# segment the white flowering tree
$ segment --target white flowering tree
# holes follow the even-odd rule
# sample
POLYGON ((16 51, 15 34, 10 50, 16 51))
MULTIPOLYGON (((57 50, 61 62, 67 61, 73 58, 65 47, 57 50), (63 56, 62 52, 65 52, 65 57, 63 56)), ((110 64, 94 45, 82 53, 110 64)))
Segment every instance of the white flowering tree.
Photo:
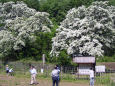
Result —
POLYGON ((68 11, 67 16, 66 14, 66 19, 61 22, 61 24, 57 30, 56 36, 52 39, 53 43, 52 46, 51 55, 55 55, 58 56, 61 50, 67 50, 67 52, 69 55, 76 54, 81 54, 86 56, 88 55, 99 56, 103 56, 104 53, 108 51, 106 50, 109 49, 115 48, 115 12, 115 7, 113 6, 108 6, 108 2, 104 2, 100 1, 102 2, 96 2, 92 3, 92 5, 87 8, 84 6, 82 6, 78 8, 74 8, 68 11))
POLYGON ((31 42, 35 41, 36 37, 35 38, 34 33, 43 32, 50 32, 50 28, 53 26, 51 21, 50 21, 48 17, 49 15, 48 13, 42 12, 38 12, 35 10, 31 8, 27 7, 27 5, 22 2, 17 2, 17 4, 16 4, 13 2, 9 2, 2 4, 0 2, 0 57, 4 57, 3 56, 8 54, 12 49, 15 50, 19 50, 25 46, 26 46, 26 42, 30 41, 31 42))

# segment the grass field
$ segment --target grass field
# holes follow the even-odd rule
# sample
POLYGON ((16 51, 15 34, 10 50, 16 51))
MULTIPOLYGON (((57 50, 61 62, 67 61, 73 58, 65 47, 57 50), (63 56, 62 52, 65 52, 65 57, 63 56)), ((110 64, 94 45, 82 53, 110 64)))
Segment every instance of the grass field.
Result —
MULTIPOLYGON (((20 76, 22 77, 12 76, 2 75, 4 74, 0 75, 0 86, 29 86, 30 81, 30 77, 25 77, 23 76, 24 77, 20 76)), ((89 86, 88 81, 85 81, 81 82, 80 80, 79 84, 76 80, 76 82, 74 81, 64 81, 64 80, 60 82, 60 86, 89 86)), ((52 86, 52 82, 51 79, 47 78, 39 78, 38 76, 37 80, 39 84, 35 86, 52 86)))
MULTIPOLYGON (((30 73, 25 71, 26 72, 22 71, 15 71, 15 75, 13 76, 7 76, 3 68, 2 70, 1 68, 0 73, 0 86, 31 86, 29 85, 30 81, 30 73)), ((62 78, 59 84, 59 86, 89 86, 89 80, 84 79, 86 80, 80 79, 76 79, 75 80, 76 76, 71 74, 64 74, 66 73, 62 74, 62 76, 60 75, 62 78)), ((95 79, 95 86, 115 86, 115 83, 114 84, 113 81, 115 82, 115 75, 114 73, 109 74, 111 73, 107 74, 102 74, 101 78, 100 76, 97 76, 95 79)), ((38 72, 37 79, 37 80, 39 84, 37 85, 31 85, 34 86, 52 86, 52 82, 50 74, 50 72, 49 72, 42 74, 38 72)), ((115 65, 112 65, 112 66, 113 67, 115 65)), ((109 67, 111 66, 110 64, 109 67)), ((112 64, 114 63, 110 63, 112 64)))
MULTIPOLYGON (((29 85, 30 81, 30 76, 28 75, 22 75, 8 76, 5 74, 0 74, 0 86, 31 86, 29 85)), ((89 86, 89 80, 73 80, 67 79, 69 80, 65 79, 67 80, 61 80, 59 86, 89 86)), ((37 80, 39 84, 37 85, 31 85, 34 86, 52 86, 52 81, 50 77, 46 78, 38 76, 37 75, 37 80)), ((97 79, 95 83, 95 86, 115 86, 113 85, 108 84, 110 83, 110 82, 109 78, 105 77, 107 78, 105 79, 103 79, 101 82, 100 79, 97 79)), ((104 75, 103 78, 104 78, 105 78, 104 75)))

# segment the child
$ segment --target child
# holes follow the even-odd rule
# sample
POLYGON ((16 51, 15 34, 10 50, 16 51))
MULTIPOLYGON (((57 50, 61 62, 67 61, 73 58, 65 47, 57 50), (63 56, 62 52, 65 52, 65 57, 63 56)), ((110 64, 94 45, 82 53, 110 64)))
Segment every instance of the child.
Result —
POLYGON ((6 65, 6 72, 8 76, 9 74, 9 67, 10 66, 6 65))
POLYGON ((9 69, 9 73, 12 77, 13 75, 13 68, 9 69))

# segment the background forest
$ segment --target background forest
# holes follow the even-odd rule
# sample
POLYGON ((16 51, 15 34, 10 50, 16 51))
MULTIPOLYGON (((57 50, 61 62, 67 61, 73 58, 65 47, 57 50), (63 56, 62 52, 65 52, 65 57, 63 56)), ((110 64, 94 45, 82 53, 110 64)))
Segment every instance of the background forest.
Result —
MULTIPOLYGON (((109 1, 109 4, 115 6, 115 0, 0 0, 0 1, 2 4, 6 2, 13 1, 16 3, 18 2, 16 1, 22 1, 26 3, 28 7, 35 9, 38 11, 42 12, 46 12, 50 14, 49 18, 53 23, 53 25, 55 26, 51 27, 51 32, 45 33, 42 32, 34 34, 36 37, 36 41, 31 43, 29 40, 26 40, 26 46, 19 50, 15 50, 9 51, 9 53, 3 57, 0 58, 3 60, 14 60, 12 61, 19 60, 38 60, 36 61, 42 60, 42 55, 45 54, 46 56, 46 61, 52 63, 50 62, 54 63, 56 62, 57 64, 64 65, 69 65, 73 64, 72 62, 72 58, 67 58, 73 56, 68 55, 66 50, 62 50, 59 55, 58 58, 54 56, 52 57, 50 56, 50 52, 52 48, 52 39, 56 34, 56 30, 60 24, 60 22, 61 22, 65 19, 67 12, 68 11, 73 8, 78 8, 80 6, 85 5, 86 7, 90 6, 92 2, 97 1, 109 1)), ((97 60, 100 61, 106 62, 109 61, 115 61, 115 50, 111 50, 111 51, 104 55, 105 56, 99 57, 97 55, 97 60)), ((2 25, 2 24, 0 25, 1 27, 2 25)))

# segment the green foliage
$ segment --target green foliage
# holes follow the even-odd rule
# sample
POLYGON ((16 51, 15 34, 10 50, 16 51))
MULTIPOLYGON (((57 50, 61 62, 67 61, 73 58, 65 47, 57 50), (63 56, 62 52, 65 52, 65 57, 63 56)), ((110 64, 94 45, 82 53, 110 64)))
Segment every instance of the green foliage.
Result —
POLYGON ((64 65, 62 66, 67 65, 65 66, 70 65, 71 65, 71 60, 73 59, 69 58, 69 57, 66 51, 67 50, 62 50, 60 53, 58 58, 57 59, 57 63, 60 65, 64 65))
POLYGON ((96 83, 101 85, 108 86, 114 86, 115 84, 114 82, 113 84, 113 81, 109 78, 111 78, 109 74, 104 75, 99 77, 96 77, 96 83))
POLYGON ((52 34, 50 33, 36 33, 36 41, 33 43, 32 43, 28 41, 26 43, 26 47, 25 47, 20 51, 16 51, 14 54, 17 59, 21 59, 25 58, 29 59, 28 58, 35 60, 42 60, 42 54, 46 54, 47 59, 49 57, 49 53, 51 49, 51 42, 52 34))
POLYGON ((37 60, 35 61, 40 60, 42 60, 42 55, 45 54, 46 56, 46 60, 50 60, 49 51, 50 53, 51 47, 51 43, 52 45, 51 40, 54 34, 52 33, 46 33, 40 32, 35 34, 36 38, 36 41, 35 42, 31 42, 28 40, 26 40, 26 46, 24 47, 20 50, 14 51, 15 50, 10 51, 8 55, 2 59, 5 60, 20 60, 24 59, 31 60, 37 60))
MULTIPOLYGON (((54 21, 56 21, 59 25, 59 22, 63 20, 65 17, 67 11, 66 8, 69 2, 69 0, 68 1, 66 0, 46 0, 41 2, 40 11, 44 11, 49 13, 50 14, 50 18, 54 21)), ((68 8, 68 10, 69 10, 69 9, 68 8)))
POLYGON ((93 0, 96 1, 110 1, 108 0, 93 0))
POLYGON ((4 26, 5 25, 0 23, 0 27, 4 26))
POLYGON ((51 19, 59 24, 59 22, 60 22, 64 19, 67 12, 69 10, 72 8, 82 6, 80 5, 84 5, 88 6, 95 0, 87 0, 89 1, 85 0, 45 0, 41 1, 40 7, 40 11, 44 11, 49 13, 50 15, 50 17, 51 19))
POLYGON ((21 0, 24 1, 28 6, 28 7, 36 9, 38 12, 39 8, 40 4, 39 5, 39 0, 21 0))
POLYGON ((97 57, 97 62, 115 62, 115 55, 111 56, 107 56, 101 57, 97 57))
POLYGON ((89 1, 85 0, 72 0, 70 1, 70 5, 73 9, 73 7, 78 7, 83 5, 88 6, 95 0, 87 0, 89 1))
POLYGON ((59 64, 57 65, 64 66, 76 66, 78 65, 72 62, 72 57, 71 59, 69 55, 68 55, 66 50, 62 50, 59 55, 58 57, 52 56, 54 57, 50 57, 49 62, 52 63, 59 64))
POLYGON ((0 2, 5 3, 5 2, 14 1, 12 2, 20 1, 18 0, 0 0, 0 2))
POLYGON ((40 4, 39 6, 39 0, 0 0, 0 2, 4 3, 7 2, 12 1, 16 3, 17 1, 21 1, 25 2, 28 6, 28 7, 36 9, 38 12, 39 8, 40 4))
POLYGON ((115 6, 115 0, 109 0, 110 4, 111 5, 115 6))

